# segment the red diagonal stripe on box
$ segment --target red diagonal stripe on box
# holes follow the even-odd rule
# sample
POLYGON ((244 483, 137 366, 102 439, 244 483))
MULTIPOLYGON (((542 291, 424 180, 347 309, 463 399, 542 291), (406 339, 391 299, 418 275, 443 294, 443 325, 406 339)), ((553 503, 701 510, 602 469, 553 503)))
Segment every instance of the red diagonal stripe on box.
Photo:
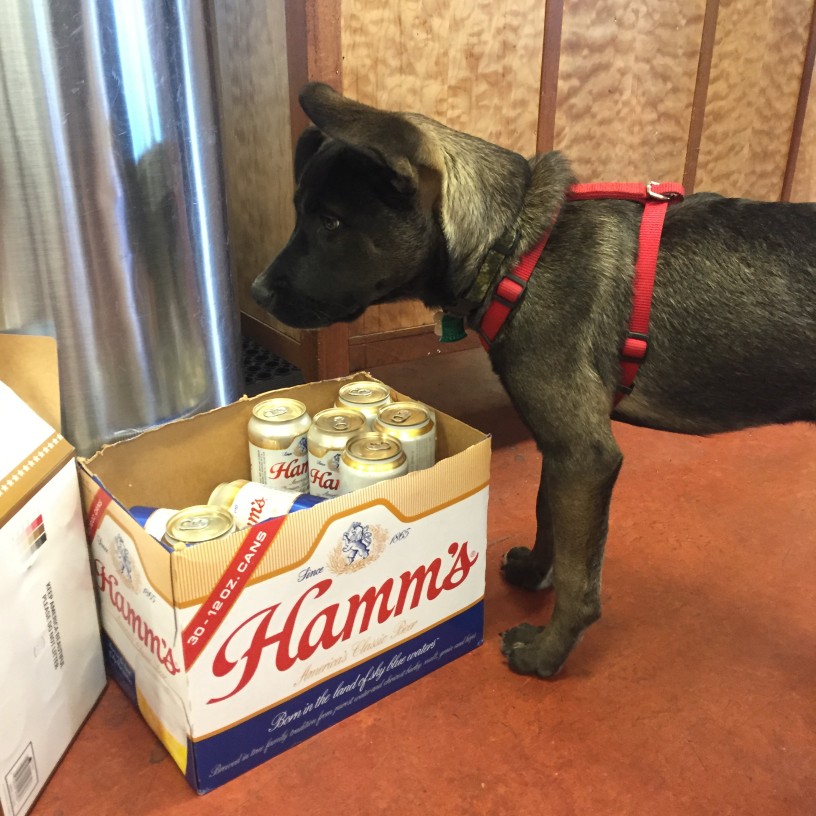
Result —
POLYGON ((113 499, 107 492, 100 488, 97 492, 91 504, 86 520, 86 529, 89 544, 92 543, 107 508, 113 499))
POLYGON ((251 527, 238 550, 219 581, 206 600, 197 611, 182 633, 182 646, 185 666, 188 670, 193 664, 217 630, 238 598, 247 582, 257 568, 286 518, 286 515, 273 518, 251 527))

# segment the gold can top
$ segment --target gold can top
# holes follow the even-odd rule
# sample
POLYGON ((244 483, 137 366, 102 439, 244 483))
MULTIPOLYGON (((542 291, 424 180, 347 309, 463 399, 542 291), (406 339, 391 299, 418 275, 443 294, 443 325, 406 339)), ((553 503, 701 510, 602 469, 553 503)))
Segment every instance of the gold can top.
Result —
POLYGON ((306 406, 301 402, 297 400, 286 398, 273 398, 261 402, 254 406, 252 413, 258 419, 264 422, 281 423, 292 421, 302 417, 306 412, 306 406))
POLYGON ((384 425, 392 426, 400 428, 409 428, 424 425, 430 420, 430 411, 424 406, 418 403, 405 401, 393 403, 380 409, 377 419, 384 425))
POLYGON ((229 533, 236 529, 236 520, 232 513, 225 508, 211 505, 196 505, 181 510, 169 519, 166 526, 166 535, 170 540, 170 544, 178 543, 184 545, 200 543, 216 539, 229 533))
POLYGON ((395 438, 383 433, 373 432, 359 434, 352 438, 347 445, 344 454, 354 460, 367 463, 385 463, 398 460, 405 458, 401 443, 395 438))
POLYGON ((345 403, 363 406, 370 406, 381 402, 390 398, 390 389, 384 384, 372 381, 365 380, 349 382, 340 387, 338 394, 338 400, 345 403))
POLYGON ((221 506, 227 508, 231 506, 237 494, 248 482, 247 480, 236 480, 219 484, 212 492, 207 503, 208 505, 221 506))
POLYGON ((366 418, 361 412, 355 409, 338 407, 323 410, 315 414, 313 421, 313 427, 322 434, 342 436, 362 430, 366 424, 366 418))

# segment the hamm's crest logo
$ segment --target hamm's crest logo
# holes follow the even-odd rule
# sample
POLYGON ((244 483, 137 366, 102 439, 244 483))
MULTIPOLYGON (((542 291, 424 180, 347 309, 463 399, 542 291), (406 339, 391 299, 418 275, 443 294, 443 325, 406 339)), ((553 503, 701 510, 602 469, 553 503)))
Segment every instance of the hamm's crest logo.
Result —
POLYGON ((114 537, 113 544, 111 551, 114 569, 124 584, 129 587, 132 591, 137 592, 141 589, 141 581, 138 569, 129 548, 121 534, 117 533, 114 537))
POLYGON ((337 575, 356 572, 379 558, 384 551, 389 537, 388 532, 382 525, 367 525, 354 521, 342 535, 341 540, 330 553, 327 564, 329 571, 337 575))

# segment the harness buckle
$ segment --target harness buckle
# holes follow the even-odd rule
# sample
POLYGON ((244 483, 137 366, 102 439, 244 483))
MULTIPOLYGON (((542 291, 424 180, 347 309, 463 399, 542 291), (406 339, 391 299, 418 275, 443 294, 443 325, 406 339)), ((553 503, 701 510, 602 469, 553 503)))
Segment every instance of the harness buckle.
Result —
POLYGON ((625 362, 639 364, 645 361, 649 348, 649 334, 643 333, 628 331, 620 352, 620 359, 625 362))
POLYGON ((664 201, 669 202, 678 196, 676 193, 671 193, 665 194, 657 192, 654 187, 659 186, 662 182, 650 181, 646 184, 647 197, 659 201, 664 201))

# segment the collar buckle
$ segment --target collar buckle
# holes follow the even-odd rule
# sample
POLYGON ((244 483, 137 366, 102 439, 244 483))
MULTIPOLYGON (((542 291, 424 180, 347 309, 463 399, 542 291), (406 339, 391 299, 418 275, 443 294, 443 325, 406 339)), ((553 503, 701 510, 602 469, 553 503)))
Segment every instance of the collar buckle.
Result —
POLYGON ((490 251, 498 253, 506 257, 511 256, 515 251, 518 245, 520 238, 520 233, 517 229, 510 227, 492 246, 490 251))

